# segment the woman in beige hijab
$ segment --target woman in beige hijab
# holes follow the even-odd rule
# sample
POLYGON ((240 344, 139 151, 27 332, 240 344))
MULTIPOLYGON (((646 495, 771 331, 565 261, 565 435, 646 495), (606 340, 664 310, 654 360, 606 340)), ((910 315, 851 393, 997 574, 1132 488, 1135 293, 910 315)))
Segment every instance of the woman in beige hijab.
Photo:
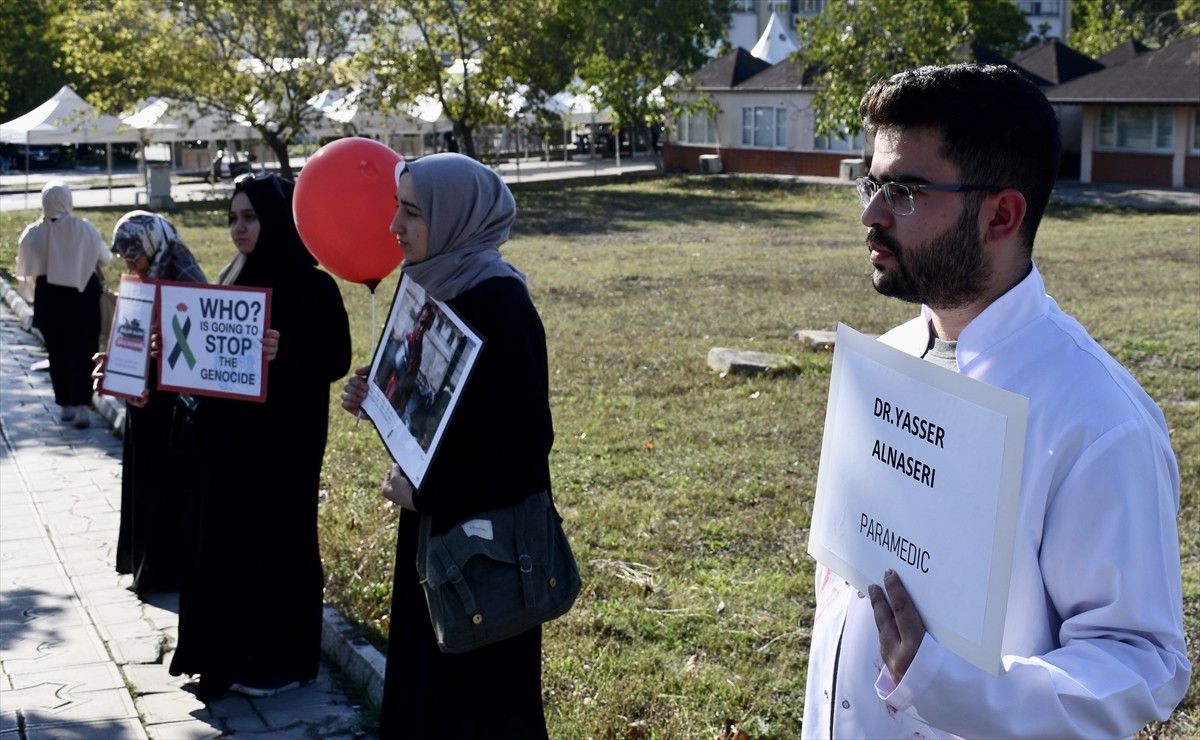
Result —
POLYGON ((92 394, 92 357, 98 350, 100 331, 100 297, 102 289, 97 269, 113 260, 108 246, 96 227, 86 220, 71 215, 73 203, 70 188, 63 182, 51 181, 42 190, 42 217, 26 227, 20 239, 17 269, 19 277, 35 279, 33 326, 41 331, 49 355, 51 380, 56 401, 62 408, 61 419, 83 429, 90 424, 90 406, 92 394))

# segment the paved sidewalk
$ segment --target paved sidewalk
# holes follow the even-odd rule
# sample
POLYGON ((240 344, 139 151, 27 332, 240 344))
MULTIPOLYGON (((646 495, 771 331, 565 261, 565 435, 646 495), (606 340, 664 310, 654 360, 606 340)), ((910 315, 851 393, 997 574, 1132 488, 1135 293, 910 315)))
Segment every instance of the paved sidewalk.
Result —
MULTIPOLYGON (((27 210, 37 212, 41 209, 40 190, 48 180, 63 180, 72 186, 74 209, 121 206, 149 209, 142 177, 134 171, 115 172, 110 181, 105 173, 46 170, 0 176, 0 212, 27 210)), ((507 183, 527 183, 569 179, 578 180, 642 176, 655 173, 655 167, 648 156, 640 155, 634 159, 624 158, 619 165, 614 159, 556 161, 526 160, 522 162, 508 162, 496 168, 507 183)), ((211 185, 198 179, 173 176, 169 195, 175 203, 196 202, 227 202, 232 195, 233 185, 227 179, 211 185)), ((298 172, 303 160, 293 160, 298 172)))
POLYGON ((363 702, 348 687, 355 683, 377 698, 382 656, 350 638, 337 612, 326 609, 325 660, 316 683, 264 700, 230 694, 207 706, 196 699, 188 676, 172 677, 167 670, 177 633, 178 594, 169 593, 144 601, 127 588, 132 577, 115 573, 114 565, 119 519, 122 443, 113 430, 112 406, 100 403, 87 430, 59 422, 48 373, 30 369, 47 356, 37 337, 25 330, 27 308, 5 283, 0 308, 0 669, 0 740, 55 738, 93 738, 101 740, 132 738, 355 738, 366 737, 363 702), (353 682, 346 681, 343 669, 357 674, 353 682))

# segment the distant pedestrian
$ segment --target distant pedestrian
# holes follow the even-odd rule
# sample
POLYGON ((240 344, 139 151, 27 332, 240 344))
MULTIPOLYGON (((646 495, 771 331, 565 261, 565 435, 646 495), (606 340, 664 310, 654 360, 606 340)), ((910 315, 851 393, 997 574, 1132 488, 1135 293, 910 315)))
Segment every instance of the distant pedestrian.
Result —
POLYGON ((71 190, 65 182, 50 181, 41 190, 43 216, 27 226, 20 238, 17 265, 18 277, 34 278, 33 325, 41 332, 49 355, 51 380, 56 403, 61 406, 61 419, 82 429, 90 425, 93 358, 99 348, 101 330, 100 298, 102 291, 102 268, 112 260, 107 244, 96 227, 88 221, 72 215, 73 201, 71 190))

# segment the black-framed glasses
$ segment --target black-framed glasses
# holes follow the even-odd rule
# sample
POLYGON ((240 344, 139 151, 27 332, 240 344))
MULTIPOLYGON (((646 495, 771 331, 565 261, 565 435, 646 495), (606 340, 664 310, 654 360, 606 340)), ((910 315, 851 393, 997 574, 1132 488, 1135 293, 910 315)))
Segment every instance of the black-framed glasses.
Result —
POLYGON ((996 192, 1006 189, 1002 186, 986 185, 953 185, 909 184, 889 181, 881 183, 868 177, 856 177, 855 182, 861 206, 866 210, 876 193, 882 189, 885 201, 895 215, 906 216, 915 212, 915 203, 913 195, 921 191, 956 192, 996 192))

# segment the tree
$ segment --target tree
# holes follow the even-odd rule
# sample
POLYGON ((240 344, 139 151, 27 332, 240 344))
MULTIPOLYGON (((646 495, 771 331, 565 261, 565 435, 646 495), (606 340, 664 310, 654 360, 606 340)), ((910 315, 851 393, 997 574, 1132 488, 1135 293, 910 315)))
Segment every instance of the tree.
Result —
POLYGON ((909 68, 962 61, 962 48, 974 40, 1002 53, 1020 49, 1030 27, 1019 14, 1012 0, 854 0, 829 3, 820 15, 799 21, 802 61, 816 71, 814 104, 817 110, 817 133, 824 136, 860 132, 858 105, 863 93, 874 83, 909 68))
POLYGON ((369 0, 279 0, 267 6, 236 0, 112 0, 80 3, 65 0, 55 20, 69 68, 86 81, 90 87, 89 101, 103 112, 119 113, 152 95, 194 102, 202 110, 248 121, 277 156, 283 177, 292 177, 288 149, 321 116, 306 101, 323 90, 339 86, 343 64, 360 37, 369 0))
POLYGON ((1011 58, 1030 45, 1027 41, 1032 30, 1024 14, 1013 0, 971 0, 968 4, 968 15, 975 42, 1006 58, 1011 58))
POLYGON ((483 125, 508 123, 515 100, 536 97, 562 77, 562 66, 547 61, 562 48, 546 37, 546 27, 553 17, 556 0, 506 0, 502 2, 474 2, 470 0, 412 0, 400 8, 383 3, 376 7, 371 24, 378 29, 369 46, 358 54, 355 61, 365 96, 382 110, 403 112, 423 97, 434 97, 452 123, 466 155, 478 158, 479 150, 474 134, 483 125))
MULTIPOLYGON (((650 127, 656 127, 677 110, 674 91, 686 86, 685 77, 711 59, 710 52, 721 44, 730 22, 730 3, 726 0, 576 0, 563 5, 561 26, 572 47, 578 49, 575 66, 584 90, 598 91, 598 104, 612 109, 615 125, 651 141, 650 127), (667 83, 678 80, 678 88, 667 83)), ((650 146, 653 159, 659 169, 663 166, 657 148, 650 146)))
POLYGON ((5 21, 7 26, 6 33, 0 35, 0 118, 7 119, 28 112, 46 100, 65 84, 77 82, 72 79, 64 79, 57 70, 58 45, 49 31, 50 20, 44 0, 9 0, 6 5, 5 21))
POLYGON ((1071 7, 1072 20, 1069 42, 1073 49, 1090 56, 1099 57, 1126 41, 1136 39, 1152 47, 1160 47, 1173 41, 1200 33, 1200 7, 1195 0, 1073 0, 1071 7))

